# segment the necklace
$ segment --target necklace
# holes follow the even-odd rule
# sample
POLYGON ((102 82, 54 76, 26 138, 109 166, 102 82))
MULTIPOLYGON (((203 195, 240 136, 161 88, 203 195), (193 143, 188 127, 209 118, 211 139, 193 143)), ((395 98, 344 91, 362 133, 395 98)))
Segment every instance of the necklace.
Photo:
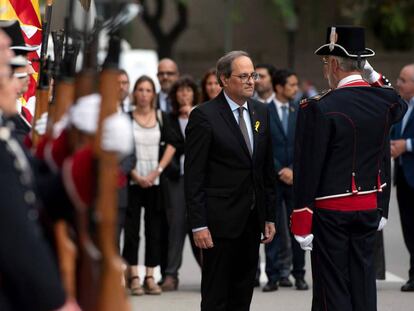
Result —
POLYGON ((155 117, 154 110, 152 110, 147 113, 140 113, 136 111, 134 113, 134 119, 141 127, 150 128, 154 127, 156 123, 156 119, 155 117))

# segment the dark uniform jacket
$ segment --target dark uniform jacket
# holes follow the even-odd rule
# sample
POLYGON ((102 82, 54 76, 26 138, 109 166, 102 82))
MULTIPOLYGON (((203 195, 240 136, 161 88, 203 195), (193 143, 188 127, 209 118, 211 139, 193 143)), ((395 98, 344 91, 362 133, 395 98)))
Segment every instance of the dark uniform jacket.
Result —
POLYGON ((295 211, 300 212, 306 211, 309 217, 317 200, 340 198, 357 195, 381 192, 377 205, 382 211, 382 216, 387 217, 390 192, 390 157, 389 132, 392 125, 402 118, 407 108, 406 104, 392 88, 386 87, 381 88, 371 87, 367 84, 362 82, 360 86, 349 86, 336 89, 322 96, 312 98, 301 103, 298 117, 295 144, 294 179, 295 211))
POLYGON ((0 126, 0 243, 0 310, 4 311, 11 310, 53 310, 63 305, 65 297, 60 281, 56 264, 39 227, 37 223, 37 208, 38 200, 34 185, 33 174, 28 160, 21 146, 13 136, 8 128, 0 126))
POLYGON ((226 238, 236 238, 243 232, 251 211, 252 206, 257 209, 260 227, 263 231, 265 221, 275 222, 275 177, 272 154, 268 112, 265 104, 252 100, 248 100, 248 104, 254 139, 253 157, 251 157, 237 122, 222 91, 215 99, 198 106, 191 112, 188 124, 186 128, 185 165, 185 187, 187 204, 191 228, 208 227, 213 237, 226 238))

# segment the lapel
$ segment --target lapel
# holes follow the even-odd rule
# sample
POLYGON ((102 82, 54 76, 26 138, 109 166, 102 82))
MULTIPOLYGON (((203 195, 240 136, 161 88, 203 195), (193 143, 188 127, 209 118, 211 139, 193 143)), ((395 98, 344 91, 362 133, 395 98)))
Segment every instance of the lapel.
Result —
POLYGON ((289 108, 288 125, 288 136, 292 135, 294 133, 295 127, 295 121, 297 112, 297 108, 291 103, 289 103, 289 108))
POLYGON ((250 116, 251 123, 253 136, 253 151, 252 158, 254 159, 256 152, 257 147, 257 143, 258 139, 257 140, 258 130, 256 132, 256 123, 257 121, 259 125, 260 124, 258 118, 257 112, 254 108, 254 104, 250 101, 252 100, 248 100, 247 103, 250 116))
MULTIPOLYGON (((272 102, 268 104, 272 106, 270 108, 272 113, 271 114, 274 121, 279 128, 280 132, 282 135, 282 136, 286 138, 286 135, 283 129, 283 126, 279 117, 279 115, 276 106, 276 104, 273 100, 272 102)), ((290 121, 290 112, 289 114, 289 123, 290 121)))
POLYGON ((232 112, 228 103, 224 95, 223 90, 218 97, 220 106, 220 113, 228 125, 231 131, 235 136, 238 140, 242 148, 248 157, 251 158, 250 155, 249 151, 243 137, 238 124, 235 119, 233 112, 232 112))
MULTIPOLYGON (((408 119, 406 123, 402 133, 401 133, 401 129, 400 127, 400 131, 399 134, 400 132, 402 136, 403 135, 407 129, 409 127, 410 123, 414 121, 414 108, 412 108, 410 112, 410 116, 409 114, 408 119)), ((401 121, 401 125, 402 127, 402 123, 401 121)))

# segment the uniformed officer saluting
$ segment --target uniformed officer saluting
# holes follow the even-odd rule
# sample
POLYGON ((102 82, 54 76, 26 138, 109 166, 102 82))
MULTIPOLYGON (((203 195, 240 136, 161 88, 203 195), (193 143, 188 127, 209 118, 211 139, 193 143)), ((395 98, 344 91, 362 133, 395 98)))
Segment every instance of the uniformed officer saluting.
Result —
POLYGON ((391 87, 383 86, 385 79, 366 63, 366 58, 374 56, 375 52, 365 47, 364 28, 346 26, 328 27, 326 43, 316 50, 315 54, 322 56, 324 75, 328 81, 331 91, 302 102, 298 116, 295 145, 294 182, 295 209, 292 215, 292 231, 303 249, 312 250, 313 294, 312 310, 345 311, 376 311, 376 289, 374 255, 376 231, 382 229, 388 216, 388 209, 390 190, 390 161, 388 136, 391 125, 401 119, 407 108, 405 103, 391 87), (361 77, 364 72, 366 80, 361 77))

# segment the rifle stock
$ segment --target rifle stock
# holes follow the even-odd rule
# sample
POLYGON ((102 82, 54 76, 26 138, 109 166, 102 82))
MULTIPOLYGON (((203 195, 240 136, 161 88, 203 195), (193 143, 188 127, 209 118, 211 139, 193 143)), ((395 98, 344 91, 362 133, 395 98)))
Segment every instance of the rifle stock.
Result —
POLYGON ((76 289, 75 280, 76 262, 77 250, 75 245, 72 240, 69 236, 68 231, 68 225, 65 221, 61 220, 56 222, 54 226, 54 232, 56 247, 59 263, 59 268, 61 276, 64 289, 67 295, 67 298, 72 300, 76 299, 76 289))
MULTIPOLYGON (((43 113, 48 111, 49 97, 49 89, 48 87, 46 88, 38 88, 36 91, 36 103, 35 112, 33 120, 35 121, 38 120, 43 113)), ((34 147, 36 147, 40 141, 40 137, 38 133, 33 129, 32 132, 32 142, 34 147)))
POLYGON ((98 308, 101 311, 110 311, 114 310, 125 311, 130 309, 124 290, 121 283, 121 277, 123 273, 122 266, 122 261, 118 254, 116 243, 117 195, 117 185, 119 164, 115 153, 102 150, 100 146, 102 127, 102 121, 108 116, 117 112, 118 94, 117 90, 118 88, 117 79, 120 71, 113 69, 104 69, 100 76, 100 84, 99 88, 102 98, 100 119, 97 136, 95 140, 95 153, 98 159, 98 182, 96 208, 99 220, 98 227, 98 241, 103 257, 98 308))

